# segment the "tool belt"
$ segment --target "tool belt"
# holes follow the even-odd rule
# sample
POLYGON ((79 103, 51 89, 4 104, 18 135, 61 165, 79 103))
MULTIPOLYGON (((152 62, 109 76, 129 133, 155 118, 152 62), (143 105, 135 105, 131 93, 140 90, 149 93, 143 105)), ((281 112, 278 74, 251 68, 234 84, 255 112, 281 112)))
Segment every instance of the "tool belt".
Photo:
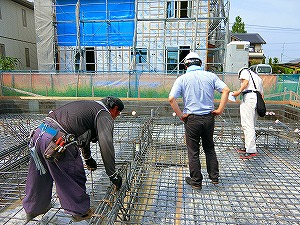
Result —
POLYGON ((39 127, 41 130, 53 136, 53 137, 46 149, 44 153, 44 155, 45 159, 52 162, 54 161, 58 161, 64 156, 65 148, 73 144, 77 144, 77 142, 74 134, 68 134, 64 132, 62 132, 59 126, 54 126, 50 125, 46 122, 47 123, 42 123, 39 127))
POLYGON ((57 129, 55 129, 48 125, 48 124, 43 123, 37 128, 39 128, 43 131, 53 136, 56 136, 59 130, 57 129))

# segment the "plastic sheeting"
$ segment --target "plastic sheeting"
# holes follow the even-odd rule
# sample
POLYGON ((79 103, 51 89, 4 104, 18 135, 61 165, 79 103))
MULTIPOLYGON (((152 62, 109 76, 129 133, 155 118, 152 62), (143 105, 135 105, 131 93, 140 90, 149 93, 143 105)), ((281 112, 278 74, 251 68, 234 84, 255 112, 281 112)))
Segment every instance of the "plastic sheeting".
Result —
POLYGON ((135 6, 135 1, 131 0, 121 1, 122 0, 96 1, 82 0, 78 1, 70 0, 57 0, 56 5, 57 40, 58 41, 58 46, 78 46, 79 42, 81 46, 132 46, 133 42, 134 30, 135 6), (76 25, 76 19, 79 23, 79 29, 76 25), (76 9, 76 3, 80 3, 76 9))
POLYGON ((52 0, 34 0, 34 6, 35 22, 37 41, 37 50, 38 66, 39 70, 45 71, 49 71, 54 70, 55 66, 54 65, 54 32, 52 12, 52 0))

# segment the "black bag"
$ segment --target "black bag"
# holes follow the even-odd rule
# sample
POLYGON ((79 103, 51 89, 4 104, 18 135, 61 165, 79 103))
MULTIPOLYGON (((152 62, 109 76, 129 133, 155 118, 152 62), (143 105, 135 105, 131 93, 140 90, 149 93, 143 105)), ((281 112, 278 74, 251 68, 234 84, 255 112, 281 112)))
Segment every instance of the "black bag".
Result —
POLYGON ((256 91, 257 97, 257 101, 256 108, 257 112, 260 117, 264 117, 266 114, 266 106, 261 94, 259 91, 256 91))
MULTIPOLYGON (((266 114, 266 106, 264 101, 260 92, 258 91, 255 91, 257 95, 257 99, 256 108, 257 112, 260 117, 264 117, 266 114)), ((251 72, 249 71, 251 77, 255 88, 257 90, 257 88, 253 78, 251 72)))

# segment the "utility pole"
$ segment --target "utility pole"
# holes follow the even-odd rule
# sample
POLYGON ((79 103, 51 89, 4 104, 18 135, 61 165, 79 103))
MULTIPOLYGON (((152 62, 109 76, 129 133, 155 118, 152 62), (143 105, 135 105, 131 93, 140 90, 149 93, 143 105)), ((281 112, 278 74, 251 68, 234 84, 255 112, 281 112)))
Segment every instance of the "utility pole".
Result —
POLYGON ((282 60, 284 51, 284 47, 285 43, 283 43, 282 49, 281 58, 280 62, 282 63, 282 60))

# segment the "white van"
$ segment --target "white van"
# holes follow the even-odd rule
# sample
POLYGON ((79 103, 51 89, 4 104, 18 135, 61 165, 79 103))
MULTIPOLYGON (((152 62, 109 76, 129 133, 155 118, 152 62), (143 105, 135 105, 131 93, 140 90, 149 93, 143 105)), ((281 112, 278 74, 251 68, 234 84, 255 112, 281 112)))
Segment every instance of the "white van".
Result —
POLYGON ((249 69, 258 74, 272 74, 272 67, 268 64, 259 64, 255 65, 250 66, 250 68, 249 69))

